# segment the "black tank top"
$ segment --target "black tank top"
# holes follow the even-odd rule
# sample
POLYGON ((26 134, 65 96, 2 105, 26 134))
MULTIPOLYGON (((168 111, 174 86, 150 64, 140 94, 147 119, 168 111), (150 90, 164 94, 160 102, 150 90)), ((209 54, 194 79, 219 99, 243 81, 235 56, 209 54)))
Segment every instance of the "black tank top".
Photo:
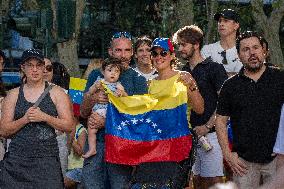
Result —
MULTIPOLYGON (((45 122, 36 122, 32 123, 28 123, 16 133, 12 136, 10 145, 9 146, 9 151, 10 155, 13 155, 25 157, 41 157, 54 156, 58 156, 59 152, 56 138, 55 129, 53 128, 45 122)), ((25 112, 35 104, 30 102, 25 99, 23 89, 23 85, 21 85, 19 89, 19 93, 18 98, 16 104, 15 110, 14 121, 24 116, 25 112)), ((51 98, 49 92, 41 102, 38 107, 44 112, 54 117, 57 117, 57 112, 56 107, 51 98)), ((45 88, 49 85, 46 81, 45 88)))

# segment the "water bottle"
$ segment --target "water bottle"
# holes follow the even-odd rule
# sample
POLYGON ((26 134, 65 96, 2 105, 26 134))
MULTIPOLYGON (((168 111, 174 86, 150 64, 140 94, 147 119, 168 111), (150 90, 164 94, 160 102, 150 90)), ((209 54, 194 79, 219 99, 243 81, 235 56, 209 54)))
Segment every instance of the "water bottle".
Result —
POLYGON ((199 141, 203 149, 208 152, 209 151, 213 149, 213 147, 208 140, 207 137, 203 136, 199 136, 199 141))

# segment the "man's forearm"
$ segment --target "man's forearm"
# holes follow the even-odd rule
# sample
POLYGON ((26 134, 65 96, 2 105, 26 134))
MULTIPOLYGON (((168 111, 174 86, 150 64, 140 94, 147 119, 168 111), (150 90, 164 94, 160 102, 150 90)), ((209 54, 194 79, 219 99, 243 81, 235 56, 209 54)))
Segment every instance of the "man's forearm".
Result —
POLYGON ((83 101, 80 107, 80 111, 81 115, 83 118, 87 118, 90 114, 93 106, 94 106, 95 102, 95 100, 92 95, 88 92, 84 94, 83 101))
POLYGON ((224 118, 219 118, 217 115, 216 124, 216 131, 218 139, 218 141, 220 145, 224 156, 228 155, 228 153, 230 153, 228 137, 226 121, 225 122, 224 118), (224 120, 221 120, 222 119, 224 120))
POLYGON ((213 128, 215 126, 216 122, 216 110, 211 116, 207 123, 206 124, 209 128, 213 128))

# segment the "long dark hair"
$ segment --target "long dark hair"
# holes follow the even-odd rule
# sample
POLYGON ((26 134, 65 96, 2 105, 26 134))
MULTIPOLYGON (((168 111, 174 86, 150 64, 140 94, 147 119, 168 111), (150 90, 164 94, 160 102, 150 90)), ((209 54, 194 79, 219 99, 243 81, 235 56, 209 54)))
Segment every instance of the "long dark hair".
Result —
POLYGON ((65 66, 61 63, 58 62, 54 62, 52 63, 53 67, 53 77, 51 82, 67 90, 69 89, 70 77, 70 76, 65 66))

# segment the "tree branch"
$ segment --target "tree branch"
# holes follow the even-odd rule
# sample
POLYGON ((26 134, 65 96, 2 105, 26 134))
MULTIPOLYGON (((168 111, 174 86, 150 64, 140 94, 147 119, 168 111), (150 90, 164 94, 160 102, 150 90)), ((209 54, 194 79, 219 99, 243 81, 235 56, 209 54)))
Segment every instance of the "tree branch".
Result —
POLYGON ((75 37, 76 39, 79 35, 80 31, 80 27, 82 18, 83 12, 85 8, 86 3, 85 2, 85 1, 80 0, 76 0, 76 10, 75 25, 75 37))
POLYGON ((261 28, 263 28, 267 26, 268 24, 268 19, 264 12, 263 7, 263 1, 261 0, 251 0, 251 3, 253 16, 256 22, 260 27, 261 28))
MULTIPOLYGON (((213 27, 214 25, 214 18, 213 18, 215 13, 216 13, 218 6, 218 5, 217 1, 213 0, 210 0, 210 7, 208 12, 207 10, 207 14, 208 26, 207 25, 208 31, 206 32, 205 39, 205 44, 208 44, 213 42, 214 36, 215 27, 213 27)), ((209 6, 208 3, 207 5, 209 6)))

